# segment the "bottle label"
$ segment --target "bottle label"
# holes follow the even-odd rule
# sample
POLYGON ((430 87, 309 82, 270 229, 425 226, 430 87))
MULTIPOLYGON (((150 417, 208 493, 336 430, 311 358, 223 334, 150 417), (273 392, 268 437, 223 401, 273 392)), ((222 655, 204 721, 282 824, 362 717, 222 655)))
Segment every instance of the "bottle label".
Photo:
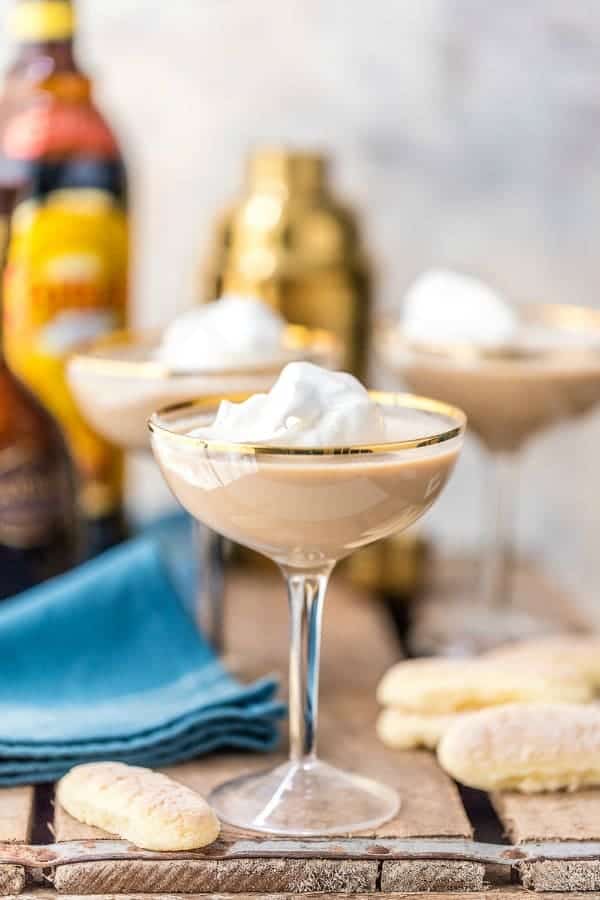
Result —
POLYGON ((86 154, 108 158, 117 156, 118 150, 114 135, 104 121, 93 108, 77 103, 65 103, 50 96, 40 95, 17 111, 7 123, 2 134, 2 153, 6 159, 18 161, 36 160, 43 156, 64 155, 75 152, 82 156, 86 154))
POLYGON ((67 188, 50 192, 44 200, 34 197, 22 202, 14 211, 11 224, 11 235, 4 281, 4 340, 6 356, 11 367, 55 415, 65 429, 82 481, 82 502, 88 516, 102 515, 118 505, 120 497, 120 454, 91 431, 78 411, 66 381, 65 358, 77 347, 123 325, 126 298, 127 256, 127 224, 124 210, 111 193, 93 188, 67 188))
POLYGON ((55 538, 56 527, 64 527, 66 523, 65 500, 69 493, 66 470, 56 463, 50 462, 35 446, 13 445, 0 449, 0 545, 22 549, 43 546, 55 538))
POLYGON ((49 41, 59 41, 68 39, 73 35, 75 27, 74 9, 70 0, 21 0, 14 6, 9 22, 9 28, 12 35, 17 41, 39 43, 49 41))

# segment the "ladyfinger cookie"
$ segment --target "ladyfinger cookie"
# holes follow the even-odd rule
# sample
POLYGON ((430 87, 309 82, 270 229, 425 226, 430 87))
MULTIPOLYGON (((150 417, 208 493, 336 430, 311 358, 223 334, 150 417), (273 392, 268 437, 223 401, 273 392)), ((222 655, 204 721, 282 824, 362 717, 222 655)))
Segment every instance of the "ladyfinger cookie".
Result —
POLYGON ((563 664, 576 668, 595 690, 600 690, 600 635, 554 635, 531 640, 506 643, 487 653, 485 658, 510 662, 515 661, 528 662, 532 664, 541 663, 554 665, 563 664))
POLYGON ((203 847, 215 841, 219 834, 220 824, 213 810, 199 794, 158 772, 117 762, 101 762, 76 766, 59 781, 57 788, 57 798, 62 807, 74 818, 125 838, 143 849, 162 851, 186 850, 203 847))
POLYGON ((448 729, 440 741, 437 752, 440 765, 451 776, 466 785, 485 790, 513 790, 528 793, 565 789, 572 791, 582 787, 600 784, 600 710, 596 705, 544 704, 522 704, 483 710, 465 715, 448 729))
POLYGON ((381 711, 376 724, 377 735, 383 743, 390 748, 403 750, 420 748, 435 749, 444 733, 452 723, 463 714, 453 713, 445 715, 430 715, 414 713, 409 713, 393 708, 387 708, 381 711))
POLYGON ((441 659, 418 659, 399 662, 385 674, 378 688, 377 697, 380 704, 416 713, 445 714, 516 702, 554 701, 584 703, 592 699, 593 692, 585 678, 574 668, 562 665, 511 663, 489 659, 463 660, 441 659))

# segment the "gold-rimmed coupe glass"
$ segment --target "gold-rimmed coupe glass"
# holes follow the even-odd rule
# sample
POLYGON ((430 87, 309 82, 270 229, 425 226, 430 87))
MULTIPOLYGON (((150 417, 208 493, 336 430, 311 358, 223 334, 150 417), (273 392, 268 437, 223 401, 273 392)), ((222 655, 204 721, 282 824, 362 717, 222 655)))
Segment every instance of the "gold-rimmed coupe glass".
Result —
POLYGON ((411 525, 435 502, 453 468, 462 443, 465 424, 464 414, 454 407, 409 395, 372 393, 394 432, 410 438, 373 445, 303 448, 217 441, 189 434, 212 424, 222 396, 157 412, 149 419, 153 450, 170 489, 190 514, 225 536, 263 554, 277 563, 286 579, 290 617, 289 706, 289 761, 270 771, 250 774, 221 785, 211 794, 211 802, 222 820, 245 829, 284 835, 313 836, 344 833, 375 827, 395 815, 400 801, 395 790, 359 775, 339 770, 317 758, 318 693, 322 611, 329 576, 337 562, 359 548, 411 525))
POLYGON ((514 605, 511 574, 514 566, 513 532, 516 498, 518 454, 532 437, 547 428, 590 411, 600 402, 600 312, 589 308, 557 304, 525 304, 519 310, 521 337, 505 347, 487 348, 471 344, 425 344, 412 342, 404 335, 401 326, 385 324, 378 330, 377 347, 384 364, 412 389, 461 406, 468 416, 470 431, 474 432, 489 454, 489 488, 485 497, 484 537, 482 542, 479 602, 460 616, 446 604, 446 616, 436 617, 433 633, 418 636, 419 651, 477 652, 504 641, 553 630, 553 623, 514 605))
MULTIPOLYGON (((82 413, 93 428, 107 440, 127 451, 148 453, 150 449, 147 421, 153 411, 163 406, 219 393, 235 393, 241 391, 261 392, 269 390, 285 364, 293 360, 306 360, 327 367, 335 367, 341 355, 340 344, 328 331, 290 324, 286 326, 281 352, 267 364, 218 370, 198 368, 192 371, 173 370, 155 358, 161 334, 119 331, 101 339, 70 357, 67 368, 69 383, 82 413)), ((200 574, 194 606, 201 628, 219 654, 224 654, 224 629, 223 584, 225 545, 222 539, 208 528, 192 520, 197 533, 195 543, 198 549, 197 569, 200 574)))

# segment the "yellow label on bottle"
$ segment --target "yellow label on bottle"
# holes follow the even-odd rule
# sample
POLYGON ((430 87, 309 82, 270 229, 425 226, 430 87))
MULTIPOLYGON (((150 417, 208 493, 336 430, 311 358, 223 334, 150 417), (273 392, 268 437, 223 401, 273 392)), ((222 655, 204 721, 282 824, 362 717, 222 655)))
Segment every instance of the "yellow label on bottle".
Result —
POLYGON ((14 211, 4 284, 4 345, 9 364, 55 415, 65 429, 82 481, 82 504, 87 515, 93 516, 107 513, 119 503, 121 489, 121 471, 120 454, 91 431, 78 411, 66 380, 65 359, 75 348, 124 324, 127 274, 127 223, 125 213, 109 193, 95 189, 70 189, 51 192, 43 203, 33 198, 22 203, 14 211))
POLYGON ((9 21, 9 30, 16 40, 26 42, 38 42, 66 40, 73 35, 75 28, 75 16, 72 4, 66 0, 20 0, 13 8, 9 21))

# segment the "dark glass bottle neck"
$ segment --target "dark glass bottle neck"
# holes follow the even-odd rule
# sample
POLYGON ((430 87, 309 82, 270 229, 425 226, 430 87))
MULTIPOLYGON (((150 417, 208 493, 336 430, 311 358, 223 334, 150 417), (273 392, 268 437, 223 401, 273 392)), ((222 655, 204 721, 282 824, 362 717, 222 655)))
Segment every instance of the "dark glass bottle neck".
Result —
POLYGON ((4 343, 4 279, 8 253, 8 248, 10 236, 10 225, 12 213, 16 202, 17 194, 17 189, 8 187, 0 192, 0 372, 5 368, 4 343))
POLYGON ((31 69, 41 59, 51 60, 52 64, 52 72, 80 72, 76 58, 73 38, 60 41, 23 42, 18 44, 16 53, 9 74, 17 74, 31 69))

